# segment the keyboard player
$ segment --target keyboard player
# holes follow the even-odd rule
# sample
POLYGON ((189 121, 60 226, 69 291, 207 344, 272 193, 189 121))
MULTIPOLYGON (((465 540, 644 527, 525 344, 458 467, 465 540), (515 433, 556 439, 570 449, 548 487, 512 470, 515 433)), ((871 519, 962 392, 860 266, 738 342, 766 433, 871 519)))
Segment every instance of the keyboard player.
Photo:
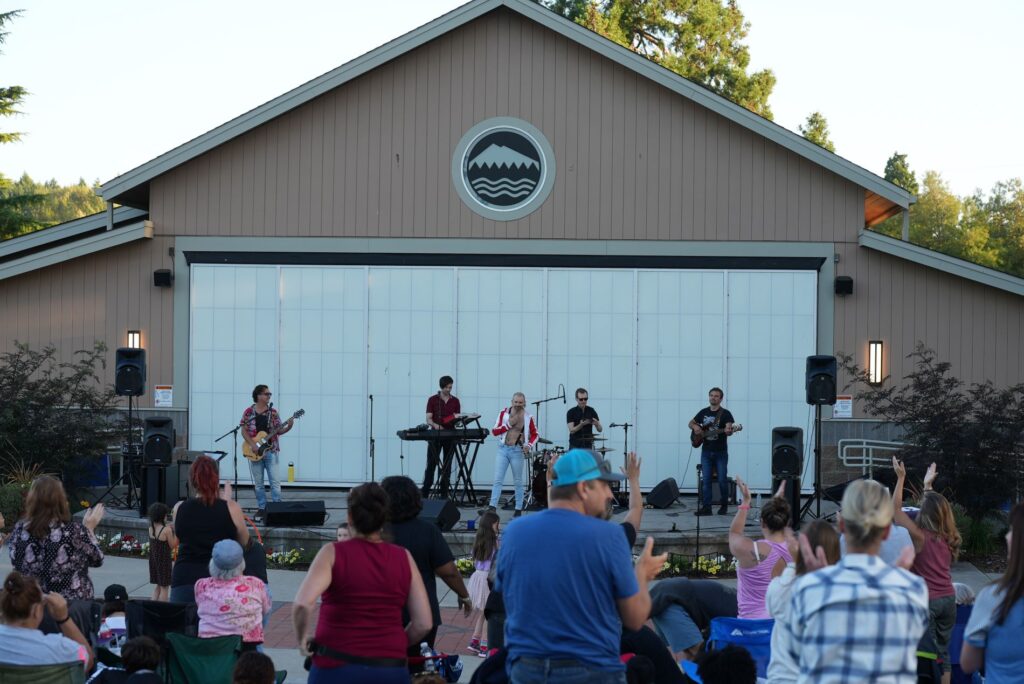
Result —
MULTIPOLYGON (((440 470, 437 485, 437 494, 441 499, 449 496, 451 470, 456 443, 455 438, 445 440, 432 440, 428 442, 426 466, 422 491, 424 499, 429 497, 434 483, 435 471, 440 470), (443 451, 443 461, 439 458, 443 451)), ((433 430, 452 429, 456 420, 461 417, 461 408, 459 399, 452 394, 453 380, 451 376, 445 375, 440 378, 439 383, 440 390, 428 399, 426 409, 426 422, 433 430)))

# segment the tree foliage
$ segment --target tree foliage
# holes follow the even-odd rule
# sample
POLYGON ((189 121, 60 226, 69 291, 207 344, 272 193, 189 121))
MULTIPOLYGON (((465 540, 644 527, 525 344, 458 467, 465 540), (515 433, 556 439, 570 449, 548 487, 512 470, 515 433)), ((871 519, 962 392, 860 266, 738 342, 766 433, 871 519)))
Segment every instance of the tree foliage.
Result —
POLYGON ((82 179, 74 185, 62 186, 55 179, 40 184, 24 173, 21 178, 0 189, 0 238, 7 238, 35 230, 100 212, 105 209, 105 203, 98 194, 98 181, 91 186, 82 179), (3 213, 5 205, 10 205, 18 212, 17 219, 22 219, 19 224, 14 217, 8 222, 3 213))
POLYGON ((54 346, 33 350, 27 344, 16 343, 13 351, 0 355, 0 451, 0 465, 6 474, 35 465, 44 472, 64 474, 65 481, 75 481, 94 458, 99 456, 111 440, 111 417, 114 413, 116 396, 111 386, 102 384, 97 373, 105 367, 106 346, 98 341, 92 349, 75 352, 73 361, 58 361, 54 346))
POLYGON ((884 179, 915 195, 919 193, 919 188, 915 173, 911 170, 907 159, 907 155, 894 152, 892 156, 887 160, 884 171, 884 179))
POLYGON ((768 102, 776 80, 770 69, 748 73, 750 58, 748 47, 743 43, 750 28, 734 0, 535 0, 546 7, 608 38, 766 118, 773 118, 768 102))
POLYGON ((835 153, 835 146, 831 140, 827 121, 822 112, 816 111, 807 116, 806 122, 798 127, 800 134, 806 139, 818 145, 831 152, 835 153))
POLYGON ((867 413, 898 425, 903 429, 905 446, 899 456, 917 472, 923 472, 932 461, 936 462, 943 480, 936 488, 950 492, 952 499, 961 504, 972 518, 983 517, 1016 495, 1021 485, 1021 470, 1024 464, 1024 383, 1000 389, 990 381, 968 386, 951 374, 952 364, 938 360, 934 351, 919 343, 909 358, 914 359, 914 370, 899 383, 869 384, 867 371, 858 367, 850 356, 839 354, 840 364, 853 380, 844 389, 854 389, 855 400, 862 401, 867 413))
MULTIPOLYGON (((11 185, 11 181, 0 172, 0 239, 28 232, 39 227, 27 214, 27 210, 39 201, 40 197, 30 196, 13 197, 7 193, 11 185)), ((27 93, 23 86, 0 86, 0 117, 11 117, 20 113, 19 107, 27 93)), ((6 29, 10 22, 21 14, 20 10, 0 12, 0 45, 4 44, 10 32, 6 29)), ((19 132, 0 130, 0 144, 16 142, 23 135, 19 132)))

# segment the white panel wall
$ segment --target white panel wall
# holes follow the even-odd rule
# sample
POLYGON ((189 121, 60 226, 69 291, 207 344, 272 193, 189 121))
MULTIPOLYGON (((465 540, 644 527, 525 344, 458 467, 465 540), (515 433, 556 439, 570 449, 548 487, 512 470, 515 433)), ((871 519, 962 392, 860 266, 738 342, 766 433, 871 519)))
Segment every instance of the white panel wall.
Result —
MULTIPOLYGON (((538 415, 542 436, 566 445, 565 413, 578 386, 586 387, 602 419, 614 463, 623 462, 623 431, 609 424, 631 422, 630 444, 644 459, 642 483, 647 488, 670 476, 692 489, 699 454, 690 448, 687 422, 705 404, 709 387, 724 387, 726 404, 746 430, 730 440, 730 473, 744 476, 758 489, 770 487, 770 428, 781 425, 803 426, 810 440, 810 408, 804 403, 803 360, 815 351, 816 272, 799 272, 374 267, 266 267, 197 265, 192 267, 191 447, 207 449, 213 438, 236 423, 256 382, 270 383, 282 414, 303 407, 308 413, 284 441, 283 462, 294 461, 299 482, 360 482, 370 477, 368 395, 374 395, 375 477, 400 473, 421 479, 427 450, 423 442, 401 443, 394 432, 424 421, 425 404, 441 375, 451 374, 464 410, 482 413, 481 425, 489 428, 514 391, 523 391, 531 403, 555 395, 563 383, 568 400, 543 403, 538 415)), ((480 488, 492 478, 494 440, 483 444, 473 477, 480 488)))

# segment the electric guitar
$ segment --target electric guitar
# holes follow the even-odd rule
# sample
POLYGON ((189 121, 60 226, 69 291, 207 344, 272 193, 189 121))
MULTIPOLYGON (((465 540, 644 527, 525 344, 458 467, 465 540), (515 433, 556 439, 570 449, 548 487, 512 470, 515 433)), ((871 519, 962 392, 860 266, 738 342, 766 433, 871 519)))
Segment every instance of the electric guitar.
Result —
MULTIPOLYGON (((244 442, 242 448, 244 457, 249 460, 255 462, 261 461, 264 457, 264 453, 273 445, 272 439, 287 425, 288 421, 283 421, 279 427, 268 431, 261 431, 254 436, 257 447, 254 451, 248 442, 244 442)), ((293 414, 289 420, 293 420, 301 418, 305 413, 304 409, 300 409, 293 414)))
MULTIPOLYGON (((690 440, 693 448, 699 448, 707 438, 713 439, 717 438, 719 434, 724 434, 726 429, 717 425, 717 424, 703 430, 702 434, 698 434, 691 430, 691 435, 690 440)), ((741 431, 743 428, 742 424, 734 423, 732 426, 732 433, 741 431)))

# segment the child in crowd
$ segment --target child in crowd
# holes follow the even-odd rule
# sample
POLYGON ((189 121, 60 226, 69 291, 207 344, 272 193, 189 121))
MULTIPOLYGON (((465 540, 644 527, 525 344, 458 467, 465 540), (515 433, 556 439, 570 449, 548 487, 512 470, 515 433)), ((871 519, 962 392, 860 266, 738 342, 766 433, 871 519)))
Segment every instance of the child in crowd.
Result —
POLYGON ((497 553, 500 518, 495 511, 486 511, 481 516, 477 524, 477 531, 473 549, 473 555, 475 570, 469 580, 467 588, 473 607, 472 619, 474 627, 468 650, 486 658, 488 649, 486 637, 481 641, 484 619, 484 608, 489 594, 488 575, 497 553))
POLYGON ((149 563, 150 583, 154 585, 152 600, 159 601, 167 601, 169 597, 172 569, 172 550, 178 547, 178 541, 173 528, 168 522, 169 509, 164 503, 156 502, 149 507, 148 516, 150 521, 149 528, 150 550, 148 559, 149 563))
POLYGON ((99 670, 88 680, 90 684, 162 684, 163 679, 155 673, 162 656, 160 647, 152 638, 145 636, 139 636, 127 641, 121 650, 121 655, 124 667, 109 667, 99 670))
POLYGON ((350 535, 347 522, 343 522, 338 525, 336 535, 336 541, 339 542, 347 541, 350 537, 350 535))
POLYGON ((122 647, 127 639, 126 632, 126 621, 125 604, 129 598, 125 586, 118 584, 111 584, 104 591, 104 601, 101 611, 101 622, 97 637, 97 647, 106 649, 117 656, 121 656, 122 647))
POLYGON ((958 557, 962 540, 957 528, 953 512, 948 500, 941 494, 931 489, 937 474, 936 463, 930 465, 924 477, 924 488, 916 521, 911 519, 902 509, 906 470, 904 464, 893 456, 893 466, 898 478, 893 493, 894 523, 906 528, 911 536, 916 554, 911 571, 926 581, 929 597, 929 618, 928 631, 935 643, 943 667, 942 684, 949 684, 951 675, 949 647, 956 618, 956 595, 951 576, 951 565, 958 557))
POLYGON ((246 652, 241 655, 235 665, 232 676, 232 684, 274 684, 276 676, 274 663, 270 657, 262 653, 252 652, 246 652))

